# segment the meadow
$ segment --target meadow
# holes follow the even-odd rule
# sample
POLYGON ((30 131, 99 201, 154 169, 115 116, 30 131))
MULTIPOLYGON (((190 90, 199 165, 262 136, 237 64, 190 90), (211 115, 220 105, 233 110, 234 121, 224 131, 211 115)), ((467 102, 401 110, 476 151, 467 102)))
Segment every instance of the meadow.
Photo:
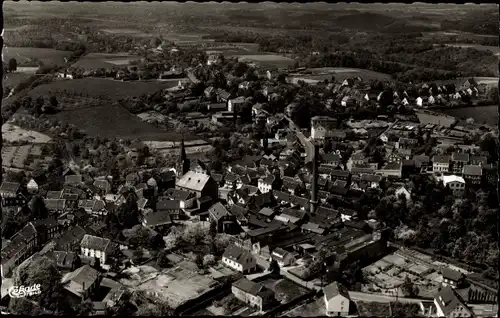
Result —
POLYGON ((130 55, 126 53, 115 54, 99 53, 89 53, 84 56, 72 65, 72 67, 78 67, 86 69, 98 69, 96 68, 112 69, 113 67, 117 67, 125 65, 129 65, 131 60, 138 60, 142 59, 138 56, 130 55))
POLYGON ((369 70, 365 69, 354 68, 332 67, 325 67, 323 68, 312 68, 308 69, 313 74, 301 76, 308 79, 319 80, 324 80, 326 79, 331 80, 331 77, 334 76, 336 80, 345 80, 343 79, 359 76, 366 80, 375 80, 386 81, 391 80, 391 75, 383 73, 369 70))
POLYGON ((69 51, 62 51, 53 49, 45 48, 17 47, 4 47, 2 51, 3 59, 5 62, 12 58, 16 58, 18 65, 25 64, 29 64, 34 63, 35 59, 41 61, 46 65, 65 65, 65 59, 63 58, 67 58, 73 53, 69 51))
POLYGON ((488 46, 476 44, 458 43, 448 43, 447 46, 457 47, 464 48, 473 48, 477 50, 484 51, 490 51, 496 55, 500 55, 500 47, 496 46, 488 46))
POLYGON ((247 62, 252 62, 256 64, 261 67, 268 67, 285 68, 292 67, 295 62, 294 60, 280 55, 272 54, 255 54, 251 55, 238 55, 239 60, 247 62))

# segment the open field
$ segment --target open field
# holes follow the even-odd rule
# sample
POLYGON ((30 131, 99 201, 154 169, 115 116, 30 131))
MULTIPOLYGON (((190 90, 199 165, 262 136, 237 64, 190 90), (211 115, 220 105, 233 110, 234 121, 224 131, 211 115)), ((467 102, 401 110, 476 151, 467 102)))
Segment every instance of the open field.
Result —
POLYGON ((113 54, 101 53, 91 53, 84 56, 72 65, 72 67, 80 67, 86 69, 96 69, 98 68, 111 69, 114 67, 129 65, 131 60, 137 60, 142 59, 138 56, 131 55, 124 53, 113 54))
POLYGON ((32 97, 43 96, 47 96, 50 94, 72 95, 77 96, 81 95, 91 97, 104 98, 113 100, 117 100, 122 98, 139 96, 142 94, 150 94, 168 87, 165 83, 153 81, 147 82, 141 82, 137 81, 133 82, 119 81, 109 79, 95 78, 84 78, 69 81, 65 80, 51 82, 51 83, 38 86, 29 92, 32 97))
POLYGON ((303 76, 312 79, 322 80, 326 79, 331 80, 331 77, 334 76, 336 80, 345 80, 343 79, 359 76, 366 80, 377 80, 386 81, 391 80, 391 75, 386 74, 365 69, 353 68, 331 67, 326 67, 322 68, 315 68, 307 69, 313 73, 309 75, 305 75, 303 76))
POLYGON ((47 65, 64 65, 65 63, 64 57, 69 57, 73 52, 68 51, 61 51, 53 49, 45 48, 18 47, 17 47, 4 47, 2 52, 4 61, 7 61, 11 58, 15 58, 19 64, 28 63, 34 59, 40 60, 47 65))
POLYGON ((489 106, 480 106, 464 108, 452 109, 444 109, 440 112, 459 118, 473 118, 476 123, 490 125, 495 127, 498 123, 499 114, 498 111, 498 105, 493 105, 489 106))
POLYGON ((478 83, 479 84, 485 84, 488 86, 497 86, 499 82, 499 78, 497 77, 476 77, 474 78, 478 83))
POLYGON ((104 33, 115 35, 120 35, 138 37, 144 37, 146 38, 150 37, 154 37, 155 35, 149 33, 145 33, 139 30, 131 29, 127 29, 118 28, 114 29, 101 29, 101 31, 106 32, 104 33))
POLYGON ((72 124, 90 134, 88 135, 112 138, 118 138, 148 140, 169 141, 178 141, 182 139, 181 135, 175 132, 166 131, 148 124, 142 121, 136 116, 130 113, 125 109, 119 105, 115 105, 103 104, 105 105, 66 111, 62 111, 56 114, 47 116, 53 118, 65 123, 72 124))
POLYGON ((295 60, 280 55, 274 54, 255 54, 251 55, 239 55, 239 60, 248 62, 252 62, 262 67, 270 67, 285 68, 293 66, 295 60))
POLYGON ((51 139, 50 137, 41 133, 34 131, 25 129, 15 125, 8 123, 2 124, 2 138, 8 142, 21 141, 26 141, 32 143, 48 143, 51 139))
POLYGON ((40 145, 23 145, 25 146, 3 147, 2 150, 2 167, 6 168, 25 169, 27 164, 30 164, 29 158, 36 158, 40 157, 42 153, 40 145))
POLYGON ((30 73, 24 72, 16 72, 12 73, 9 73, 5 74, 3 82, 4 87, 8 86, 12 87, 12 88, 16 86, 31 75, 30 73))

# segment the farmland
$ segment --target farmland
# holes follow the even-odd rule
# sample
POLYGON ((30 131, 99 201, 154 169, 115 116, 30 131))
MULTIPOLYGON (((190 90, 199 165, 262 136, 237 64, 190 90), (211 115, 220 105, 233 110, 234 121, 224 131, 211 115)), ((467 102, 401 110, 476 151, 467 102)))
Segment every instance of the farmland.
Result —
POLYGON ((9 142, 16 142, 23 141, 35 143, 46 143, 52 139, 48 136, 35 131, 27 130, 15 125, 8 123, 2 124, 2 138, 9 142))
POLYGON ((66 81, 57 81, 47 84, 38 86, 29 93, 32 97, 45 96, 52 94, 57 94, 79 96, 83 96, 99 98, 103 97, 110 100, 117 100, 121 98, 141 96, 143 94, 150 94, 162 89, 168 87, 165 83, 153 81, 147 82, 141 82, 137 81, 131 82, 125 82, 108 79, 94 78, 86 78, 66 81))
POLYGON ((93 69, 98 68, 111 69, 114 67, 125 65, 129 65, 131 60, 139 60, 141 57, 130 55, 125 53, 121 54, 92 53, 91 53, 84 56, 72 65, 72 67, 78 67, 86 69, 93 69))
POLYGON ((65 123, 72 124, 85 131, 90 135, 111 138, 118 138, 165 141, 177 141, 181 139, 181 135, 177 133, 166 131, 148 124, 142 121, 136 116, 130 113, 125 109, 118 105, 103 104, 100 106, 96 106, 88 108, 83 108, 59 112, 59 113, 47 116, 65 123))
POLYGON ((305 75, 300 75, 300 77, 312 80, 321 80, 321 81, 326 79, 331 80, 331 77, 334 76, 336 80, 345 80, 343 79, 359 76, 366 80, 377 80, 384 81, 391 80, 391 75, 386 74, 365 69, 352 68, 332 67, 325 67, 323 68, 314 68, 308 69, 312 73, 305 75))
POLYGON ((69 57, 73 52, 68 51, 62 51, 53 49, 43 48, 17 47, 4 47, 2 52, 4 61, 7 61, 11 58, 15 58, 19 65, 29 65, 31 64, 36 65, 35 61, 38 60, 42 62, 46 65, 64 65, 65 63, 64 57, 69 57))
POLYGON ((471 48, 482 51, 490 51, 496 55, 500 55, 500 47, 496 46, 488 46, 476 44, 458 43, 449 43, 444 45, 448 46, 464 48, 471 48))
POLYGON ((31 75, 30 73, 24 72, 16 72, 14 73, 9 73, 4 75, 4 78, 3 82, 5 88, 7 86, 14 87, 16 86, 31 75))
POLYGON ((262 67, 270 67, 285 68, 292 67, 294 63, 294 60, 280 55, 272 54, 255 54, 253 55, 239 55, 239 60, 247 62, 252 62, 262 67))

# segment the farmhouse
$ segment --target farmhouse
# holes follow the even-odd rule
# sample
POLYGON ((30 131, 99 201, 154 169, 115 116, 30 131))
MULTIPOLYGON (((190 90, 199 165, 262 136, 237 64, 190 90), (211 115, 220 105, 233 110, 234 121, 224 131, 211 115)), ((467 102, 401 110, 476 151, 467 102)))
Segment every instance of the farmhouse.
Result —
POLYGON ((80 244, 81 252, 85 257, 96 258, 100 260, 101 265, 104 265, 108 256, 112 253, 112 246, 111 240, 103 238, 86 234, 83 238, 80 244))
POLYGON ((222 262, 227 266, 231 268, 244 274, 250 273, 256 270, 257 266, 256 260, 249 250, 246 249, 235 244, 232 244, 226 248, 222 258, 222 262))
POLYGON ((232 288, 232 292, 235 297, 243 302, 248 304, 251 306, 256 308, 260 311, 264 310, 275 299, 273 291, 267 288, 261 284, 257 283, 251 281, 246 278, 243 278, 233 283, 232 288))
POLYGON ((348 316, 351 302, 349 294, 345 287, 336 282, 334 282, 329 285, 323 288, 325 305, 326 305, 326 316, 341 316, 345 317, 348 316))

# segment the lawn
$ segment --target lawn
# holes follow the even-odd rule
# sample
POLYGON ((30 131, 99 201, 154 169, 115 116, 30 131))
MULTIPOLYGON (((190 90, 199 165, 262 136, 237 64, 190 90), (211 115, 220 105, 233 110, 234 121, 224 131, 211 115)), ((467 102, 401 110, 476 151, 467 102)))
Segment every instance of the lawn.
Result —
POLYGON ((145 82, 125 82, 108 79, 94 78, 85 78, 81 79, 55 81, 48 84, 41 85, 31 90, 29 94, 33 97, 42 96, 47 96, 50 94, 79 96, 100 98, 103 100, 116 100, 128 97, 136 97, 145 94, 151 94, 167 87, 164 83, 155 81, 145 82))
POLYGON ((3 60, 7 61, 11 58, 15 58, 19 64, 28 63, 35 58, 41 61, 46 65, 64 65, 65 63, 64 57, 69 57, 73 52, 68 51, 62 51, 53 49, 45 48, 18 47, 17 47, 4 47, 3 52, 3 60))
MULTIPOLYGON (((125 109, 119 105, 103 104, 102 105, 88 108, 82 108, 68 111, 64 111, 48 116, 50 118, 59 120, 65 123, 72 124, 83 130, 90 135, 103 137, 116 138, 148 140, 169 141, 177 141, 181 140, 182 136, 175 132, 169 132, 153 126, 142 121, 136 116, 130 113, 125 109)), ((187 135, 186 138, 191 138, 187 135)))
POLYGON ((29 130, 24 129, 20 127, 9 123, 2 124, 2 138, 9 142, 22 141, 26 141, 32 143, 48 143, 51 139, 50 137, 44 134, 35 131, 29 130))
POLYGON ((131 60, 137 60, 142 59, 138 56, 131 55, 124 53, 109 54, 105 53, 91 53, 84 56, 72 65, 72 67, 78 67, 86 69, 96 69, 98 68, 111 69, 114 67, 118 67, 126 65, 129 65, 131 60))

